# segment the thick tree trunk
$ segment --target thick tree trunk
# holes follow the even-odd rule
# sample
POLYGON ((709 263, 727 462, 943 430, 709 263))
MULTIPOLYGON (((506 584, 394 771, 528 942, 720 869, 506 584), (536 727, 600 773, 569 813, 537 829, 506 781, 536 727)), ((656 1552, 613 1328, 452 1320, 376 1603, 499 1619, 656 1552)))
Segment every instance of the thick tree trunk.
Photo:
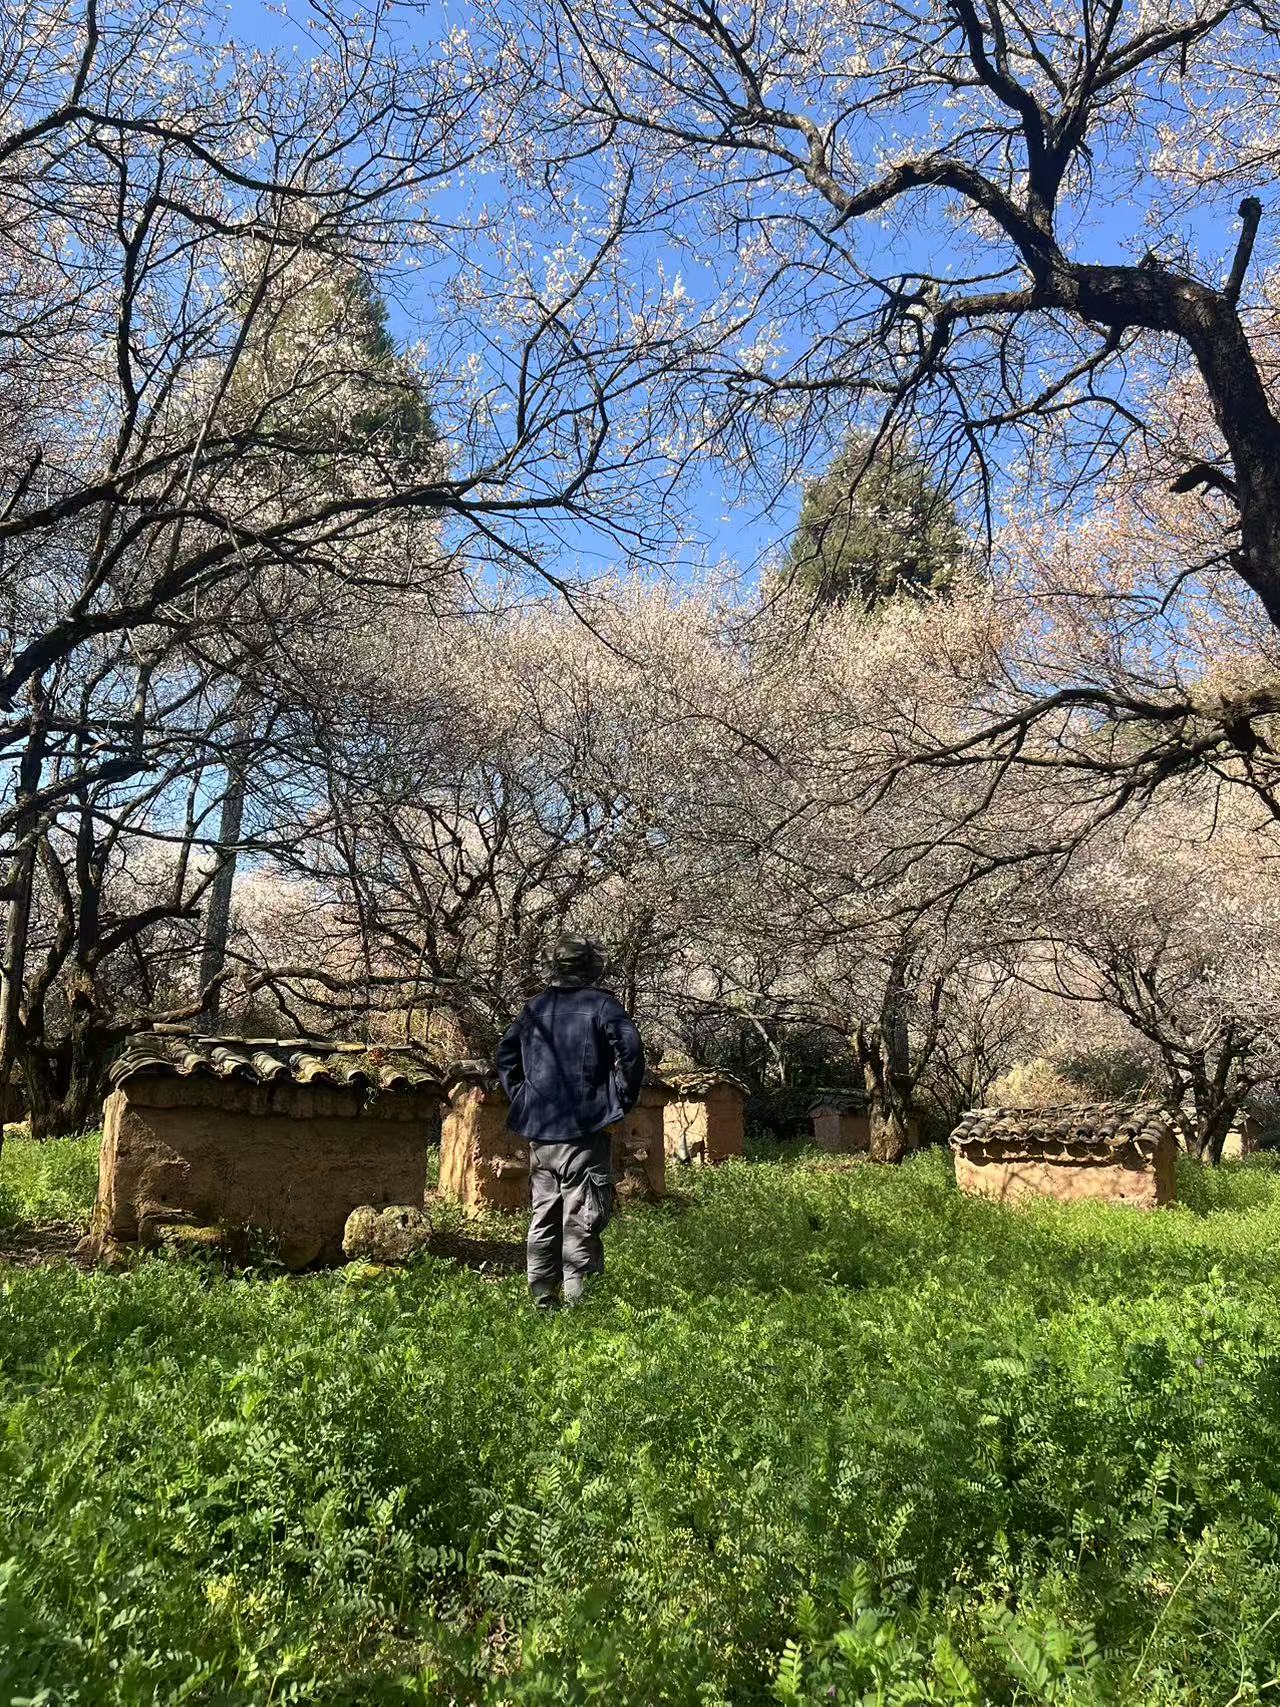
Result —
POLYGON ((878 1108, 873 1105, 870 1112, 870 1133, 869 1156, 873 1161, 895 1165, 902 1161, 913 1147, 912 1127, 909 1116, 899 1107, 887 1105, 878 1108))
MULTIPOLYGON (((47 714, 41 676, 30 684, 31 722, 27 741, 19 764, 16 790, 15 849, 3 887, 7 904, 4 933, 3 964, 0 968, 0 1081, 7 1110, 10 1083, 22 1043, 22 1006, 25 983, 27 944, 35 870, 39 841, 39 814, 33 803, 42 778, 47 732, 47 714)), ((0 1123, 0 1154, 3 1147, 3 1127, 0 1123)))
MULTIPOLYGON (((22 996, 24 985, 27 934, 30 915, 36 844, 33 836, 28 845, 20 848, 9 870, 6 887, 9 895, 4 937, 3 983, 0 987, 0 1080, 7 1110, 10 1083, 18 1062, 22 996)), ((0 1122, 0 1156, 3 1152, 4 1130, 0 1122)))
POLYGON ((27 1088, 32 1138, 43 1140, 80 1134, 98 1126, 108 1082, 108 1071, 116 1043, 115 1035, 101 1027, 96 1018, 73 1020, 71 1032, 55 1051, 28 1047, 22 1050, 20 1064, 27 1088))
POLYGON ((1165 1072, 1168 1099, 1176 1114, 1176 1123, 1181 1132, 1187 1153, 1212 1166, 1220 1163, 1227 1136, 1244 1103, 1248 1088, 1237 1079, 1236 1072, 1248 1049, 1236 1035, 1230 1032, 1215 1051, 1165 1048, 1165 1072))
POLYGON ((227 790, 222 803, 218 836, 218 867, 210 888, 199 976, 201 991, 209 991, 199 1022, 210 1030, 215 1030, 220 1021, 222 1003, 220 982, 216 983, 226 964, 232 896, 237 866, 237 847, 242 832, 246 787, 243 768, 228 772, 227 790))
POLYGON ((1225 1142, 1242 1104, 1242 1098, 1234 1097, 1220 1098, 1210 1094, 1200 1095, 1198 1086, 1193 1092, 1194 1108, 1190 1122, 1191 1130, 1190 1149, 1199 1159, 1215 1166, 1221 1162, 1225 1142))
POLYGON ((856 1044, 868 1101, 870 1131, 869 1156, 872 1161, 889 1164, 900 1163, 914 1146, 913 1086, 910 1076, 899 1059, 901 1038, 887 1040, 881 1029, 859 1025, 856 1036, 856 1044))

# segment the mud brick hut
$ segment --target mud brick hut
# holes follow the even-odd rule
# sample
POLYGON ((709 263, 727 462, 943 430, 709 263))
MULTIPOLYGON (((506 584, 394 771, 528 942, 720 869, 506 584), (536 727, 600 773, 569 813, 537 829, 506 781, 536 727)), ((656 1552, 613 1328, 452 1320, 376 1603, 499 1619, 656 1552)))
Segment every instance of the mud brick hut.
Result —
POLYGON ((148 1035, 134 1038, 112 1068, 90 1245, 172 1242, 198 1228, 256 1228, 271 1236, 289 1267, 341 1260, 343 1229, 349 1213, 359 1205, 421 1204, 425 1190, 428 1143, 434 1135, 443 1089, 411 1053, 305 1039, 274 1040, 148 1035))
POLYGON ((439 1193, 474 1209, 482 1208, 518 1213, 530 1205, 528 1142, 507 1129, 509 1102, 491 1065, 482 1061, 465 1061, 454 1064, 445 1076, 448 1099, 441 1130, 439 1193))
MULTIPOLYGON (((1223 1140, 1221 1161, 1236 1161, 1254 1153, 1261 1140, 1263 1129, 1257 1118, 1247 1110, 1241 1109, 1234 1117, 1223 1140)), ((1170 1112, 1180 1149, 1187 1153, 1198 1154, 1196 1141, 1194 1112, 1185 1108, 1171 1107, 1170 1112)))
POLYGON ((1134 1106, 1099 1104, 1042 1109, 1010 1108, 976 1109, 966 1114, 950 1137, 959 1189, 1005 1202, 1041 1197, 1064 1201, 1099 1199, 1147 1209, 1171 1202, 1176 1198, 1175 1164, 1178 1146, 1169 1112, 1152 1103, 1134 1106))
POLYGON ((819 1093, 808 1109, 815 1145, 829 1153, 851 1153, 868 1150, 870 1145, 870 1121, 866 1097, 854 1092, 829 1091, 819 1093))
POLYGON ((666 1191, 665 1172, 664 1113, 673 1093, 670 1084, 650 1071, 646 1076, 637 1105, 613 1128, 612 1168, 620 1197, 662 1198, 666 1191))
POLYGON ((672 1094, 664 1112, 664 1147, 668 1158, 684 1162, 715 1164, 744 1155, 745 1088, 729 1074, 697 1070, 665 1073, 672 1094))
POLYGON ((1248 1111, 1242 1110, 1237 1113, 1224 1139, 1221 1157, 1223 1161, 1240 1160, 1257 1150, 1262 1131, 1260 1122, 1248 1111))
MULTIPOLYGON (((448 1102, 441 1128, 440 1193, 469 1207, 516 1213, 529 1207, 529 1144, 507 1128, 509 1102, 492 1067, 482 1060, 455 1063, 446 1074, 448 1102)), ((672 1092, 665 1081, 649 1073, 636 1106, 612 1129, 611 1164, 620 1197, 658 1198, 665 1194, 665 1160, 663 1146, 663 1112, 672 1092)))

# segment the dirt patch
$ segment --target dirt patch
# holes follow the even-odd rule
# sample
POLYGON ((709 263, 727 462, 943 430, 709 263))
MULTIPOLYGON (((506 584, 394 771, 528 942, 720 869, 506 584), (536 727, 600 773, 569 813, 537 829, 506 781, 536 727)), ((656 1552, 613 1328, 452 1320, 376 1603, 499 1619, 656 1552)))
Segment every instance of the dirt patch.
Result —
POLYGON ((76 1248, 85 1234, 83 1227, 72 1223, 52 1223, 38 1227, 0 1227, 0 1266, 33 1267, 67 1259, 86 1269, 93 1265, 76 1257, 76 1248))

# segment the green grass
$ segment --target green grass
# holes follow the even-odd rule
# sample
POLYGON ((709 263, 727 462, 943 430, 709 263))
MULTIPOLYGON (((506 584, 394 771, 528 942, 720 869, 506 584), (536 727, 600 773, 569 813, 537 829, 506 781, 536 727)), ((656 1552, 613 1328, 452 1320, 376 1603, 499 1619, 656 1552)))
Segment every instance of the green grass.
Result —
MULTIPOLYGON (((608 1288, 579 1312, 543 1319, 525 1306, 518 1278, 497 1281, 435 1257, 402 1274, 229 1279, 171 1259, 120 1274, 52 1266, 0 1273, 0 1702, 425 1702, 678 1704, 1157 1703, 1233 1705, 1280 1696, 1280 1173, 1262 1159, 1213 1175, 1184 1174, 1184 1206, 1149 1216, 1099 1206, 1008 1212, 955 1194, 945 1156, 930 1153, 895 1171, 761 1161, 680 1180, 682 1204, 624 1213, 610 1230, 608 1288)), ((7 1144, 2 1182, 10 1213, 61 1216, 88 1203, 91 1151, 7 1144)))
POLYGON ((35 1143, 25 1136, 25 1128, 9 1126, 0 1158, 0 1228, 85 1220, 91 1208, 97 1184, 99 1133, 47 1143, 35 1143))

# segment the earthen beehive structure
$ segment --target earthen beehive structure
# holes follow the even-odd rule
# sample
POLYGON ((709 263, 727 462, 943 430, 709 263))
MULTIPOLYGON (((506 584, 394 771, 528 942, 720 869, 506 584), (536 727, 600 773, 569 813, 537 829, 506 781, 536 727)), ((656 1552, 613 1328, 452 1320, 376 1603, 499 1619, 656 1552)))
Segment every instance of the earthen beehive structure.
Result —
POLYGON ((664 1116, 673 1093, 666 1081, 655 1074, 648 1072, 636 1105, 613 1129, 612 1167, 619 1196, 655 1199, 665 1196, 664 1116))
POLYGON ((701 1070, 670 1072, 664 1075, 671 1088, 671 1098, 664 1111, 664 1145, 667 1158, 682 1162, 715 1164, 744 1155, 744 1126, 745 1090, 738 1080, 727 1074, 701 1070))
MULTIPOLYGON (((1224 1138, 1221 1153, 1221 1161, 1237 1161, 1254 1153, 1258 1147, 1262 1132, 1261 1124, 1253 1114, 1242 1109, 1235 1116, 1224 1138)), ((1180 1148, 1190 1151, 1194 1149, 1186 1125, 1179 1122, 1176 1111, 1174 1117, 1180 1148)))
POLYGON ((819 1148, 831 1153, 853 1153, 868 1150, 870 1145, 870 1122, 866 1099, 854 1093, 824 1092, 819 1094, 811 1104, 808 1111, 812 1124, 814 1142, 819 1148))
POLYGON ((951 1137, 957 1183, 962 1190, 1006 1202, 1037 1198, 1071 1201, 1098 1199, 1149 1209, 1175 1200, 1177 1143, 1170 1115, 1157 1105, 1096 1104, 1043 1109, 997 1108, 972 1110, 963 1117, 951 1137))
POLYGON ((435 1133, 443 1087, 411 1053, 304 1039, 245 1039, 150 1035, 134 1038, 112 1068, 91 1240, 103 1249, 112 1242, 161 1243, 176 1230, 205 1227, 256 1228, 271 1236, 289 1267, 341 1259, 345 1219, 359 1205, 421 1204, 425 1189, 428 1146, 435 1133))
POLYGON ((528 1142, 507 1129, 509 1102, 492 1067, 484 1061, 465 1061, 454 1064, 446 1076, 448 1100, 442 1123, 439 1188, 442 1195, 453 1198, 469 1208, 516 1212, 526 1209, 530 1200, 528 1142))
POLYGON ((1225 1137, 1221 1156, 1222 1160, 1240 1160, 1257 1150, 1261 1134, 1261 1124, 1249 1111, 1241 1110, 1234 1119, 1225 1137))

